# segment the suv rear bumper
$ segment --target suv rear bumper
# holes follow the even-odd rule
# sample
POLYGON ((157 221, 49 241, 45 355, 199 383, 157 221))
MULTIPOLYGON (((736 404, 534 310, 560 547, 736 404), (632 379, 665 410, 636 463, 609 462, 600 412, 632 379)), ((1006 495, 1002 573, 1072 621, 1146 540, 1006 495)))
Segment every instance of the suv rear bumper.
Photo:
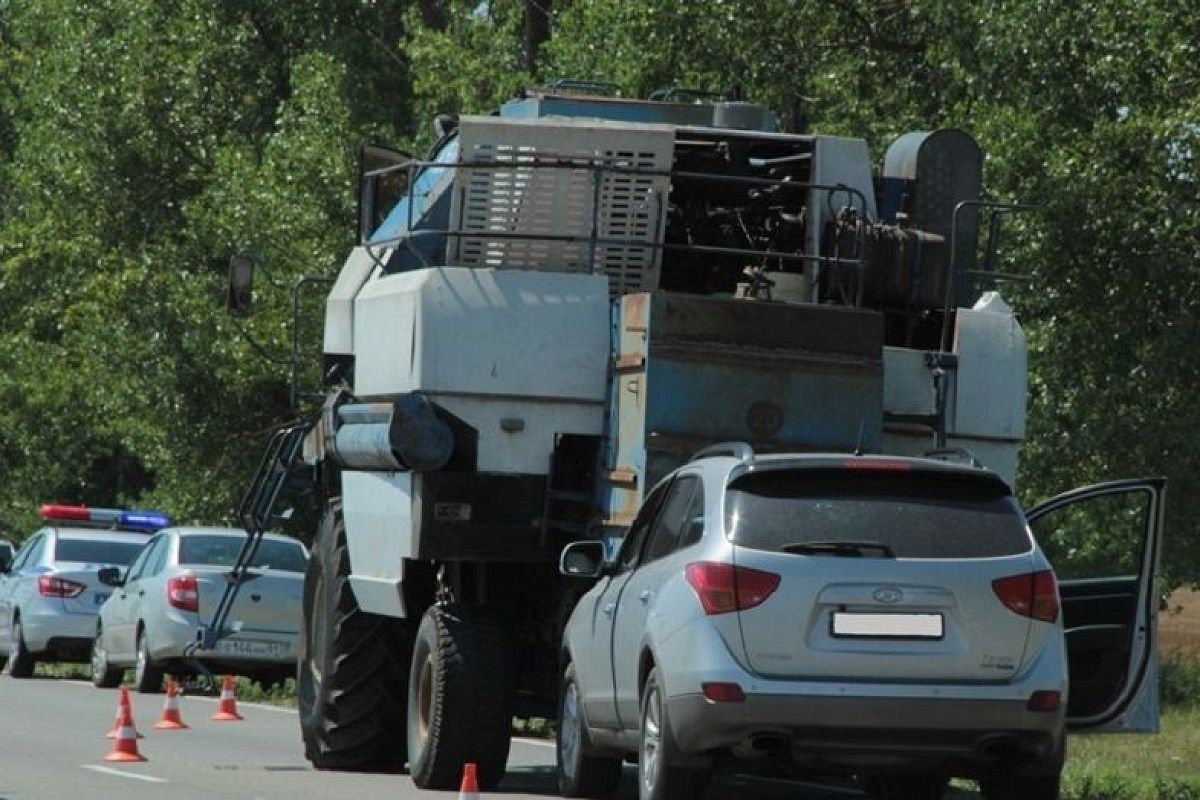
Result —
POLYGON ((951 764, 983 770, 1000 762, 1032 773, 1057 771, 1064 734, 1064 719, 1061 712, 1031 713, 1023 701, 955 698, 903 698, 748 694, 743 702, 712 703, 696 693, 668 698, 668 709, 673 738, 682 752, 695 754, 729 749, 740 755, 769 754, 786 755, 798 763, 860 769, 917 768, 951 764))

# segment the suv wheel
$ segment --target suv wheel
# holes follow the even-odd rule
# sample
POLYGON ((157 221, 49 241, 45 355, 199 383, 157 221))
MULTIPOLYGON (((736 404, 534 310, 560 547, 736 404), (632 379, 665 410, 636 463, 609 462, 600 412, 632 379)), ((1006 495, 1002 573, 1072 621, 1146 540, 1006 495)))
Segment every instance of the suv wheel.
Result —
POLYGON ((689 800, 702 794, 708 776, 705 771, 672 766, 678 755, 671 733, 664 693, 657 668, 652 668, 642 693, 638 766, 639 800, 689 800))
POLYGON ((564 672, 560 692, 556 754, 557 781, 560 794, 565 797, 604 798, 614 795, 621 777, 622 763, 620 757, 597 757, 589 754, 590 748, 580 694, 573 664, 569 664, 564 672))
POLYGON ((20 621, 14 621, 11 628, 11 634, 9 650, 9 660, 8 667, 10 676, 14 678, 28 678, 33 675, 37 660, 28 649, 24 640, 22 627, 20 621))
POLYGON ((99 688, 115 688, 120 684, 123 677, 123 670, 109 664, 107 652, 102 643, 102 632, 99 628, 93 641, 91 660, 91 678, 93 685, 99 688))

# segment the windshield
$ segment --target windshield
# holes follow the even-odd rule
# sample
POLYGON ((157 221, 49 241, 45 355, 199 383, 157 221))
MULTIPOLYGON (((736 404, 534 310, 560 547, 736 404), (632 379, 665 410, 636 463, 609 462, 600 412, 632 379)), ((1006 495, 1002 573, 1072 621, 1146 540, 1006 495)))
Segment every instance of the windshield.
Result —
POLYGON ((72 539, 59 537, 56 542, 54 558, 56 562, 69 562, 98 563, 119 566, 128 566, 143 548, 145 543, 134 541, 130 542, 106 540, 93 538, 85 539, 72 539))
POLYGON ((729 485, 726 498, 726 528, 734 544, 755 549, 816 555, 855 555, 904 558, 972 558, 1011 555, 1028 552, 1033 546, 1016 503, 1004 487, 968 476, 949 473, 869 474, 838 470, 774 470, 741 476, 729 485))
MULTIPOLYGON (((241 537, 216 535, 189 535, 181 538, 179 560, 180 566, 233 566, 245 540, 241 537)), ((260 543, 250 567, 304 573, 307 563, 307 556, 299 543, 265 539, 260 543)))

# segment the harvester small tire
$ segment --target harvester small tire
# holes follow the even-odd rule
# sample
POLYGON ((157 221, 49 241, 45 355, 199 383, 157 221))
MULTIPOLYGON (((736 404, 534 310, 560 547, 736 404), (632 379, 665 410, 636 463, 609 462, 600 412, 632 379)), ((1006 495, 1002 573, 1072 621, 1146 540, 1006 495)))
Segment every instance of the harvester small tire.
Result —
POLYGON ((453 604, 437 604, 426 611, 416 635, 409 681, 408 722, 409 771, 414 783, 421 789, 451 790, 458 787, 464 763, 475 762, 480 787, 485 790, 495 788, 504 776, 511 742, 512 702, 516 681, 516 659, 512 635, 503 623, 477 610, 453 604))
POLYGON ((349 581, 350 565, 341 504, 332 501, 317 532, 305 578, 303 601, 303 624, 297 668, 297 689, 300 723, 306 758, 319 770, 396 770, 403 767, 405 755, 405 688, 408 671, 409 640, 407 624, 402 620, 364 612, 359 607, 349 581))

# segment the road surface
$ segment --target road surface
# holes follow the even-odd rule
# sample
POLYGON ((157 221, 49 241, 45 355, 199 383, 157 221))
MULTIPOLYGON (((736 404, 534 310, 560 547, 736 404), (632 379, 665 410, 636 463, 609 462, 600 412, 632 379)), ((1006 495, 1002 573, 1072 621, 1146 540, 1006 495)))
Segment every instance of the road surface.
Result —
MULTIPOLYGON (((209 720, 216 709, 216 699, 193 696, 181 697, 181 717, 191 728, 183 731, 156 731, 151 727, 162 711, 163 695, 131 695, 135 722, 143 737, 138 744, 145 763, 114 764, 103 761, 112 744, 104 736, 114 722, 118 692, 98 689, 83 681, 50 678, 16 679, 0 674, 0 800, 61 800, 65 798, 98 798, 194 800, 288 800, 332 798, 407 800, 414 798, 457 798, 456 793, 418 791, 407 775, 316 772, 303 757, 295 711, 240 702, 244 722, 220 723, 209 720)), ((513 745, 506 776, 499 790, 482 794, 513 799, 556 797, 553 774, 554 748, 549 742, 517 738, 513 745)), ((732 778, 719 782, 706 795, 707 800, 831 800, 855 795, 779 783, 732 778)), ((620 798, 636 798, 635 769, 627 768, 620 798)))

